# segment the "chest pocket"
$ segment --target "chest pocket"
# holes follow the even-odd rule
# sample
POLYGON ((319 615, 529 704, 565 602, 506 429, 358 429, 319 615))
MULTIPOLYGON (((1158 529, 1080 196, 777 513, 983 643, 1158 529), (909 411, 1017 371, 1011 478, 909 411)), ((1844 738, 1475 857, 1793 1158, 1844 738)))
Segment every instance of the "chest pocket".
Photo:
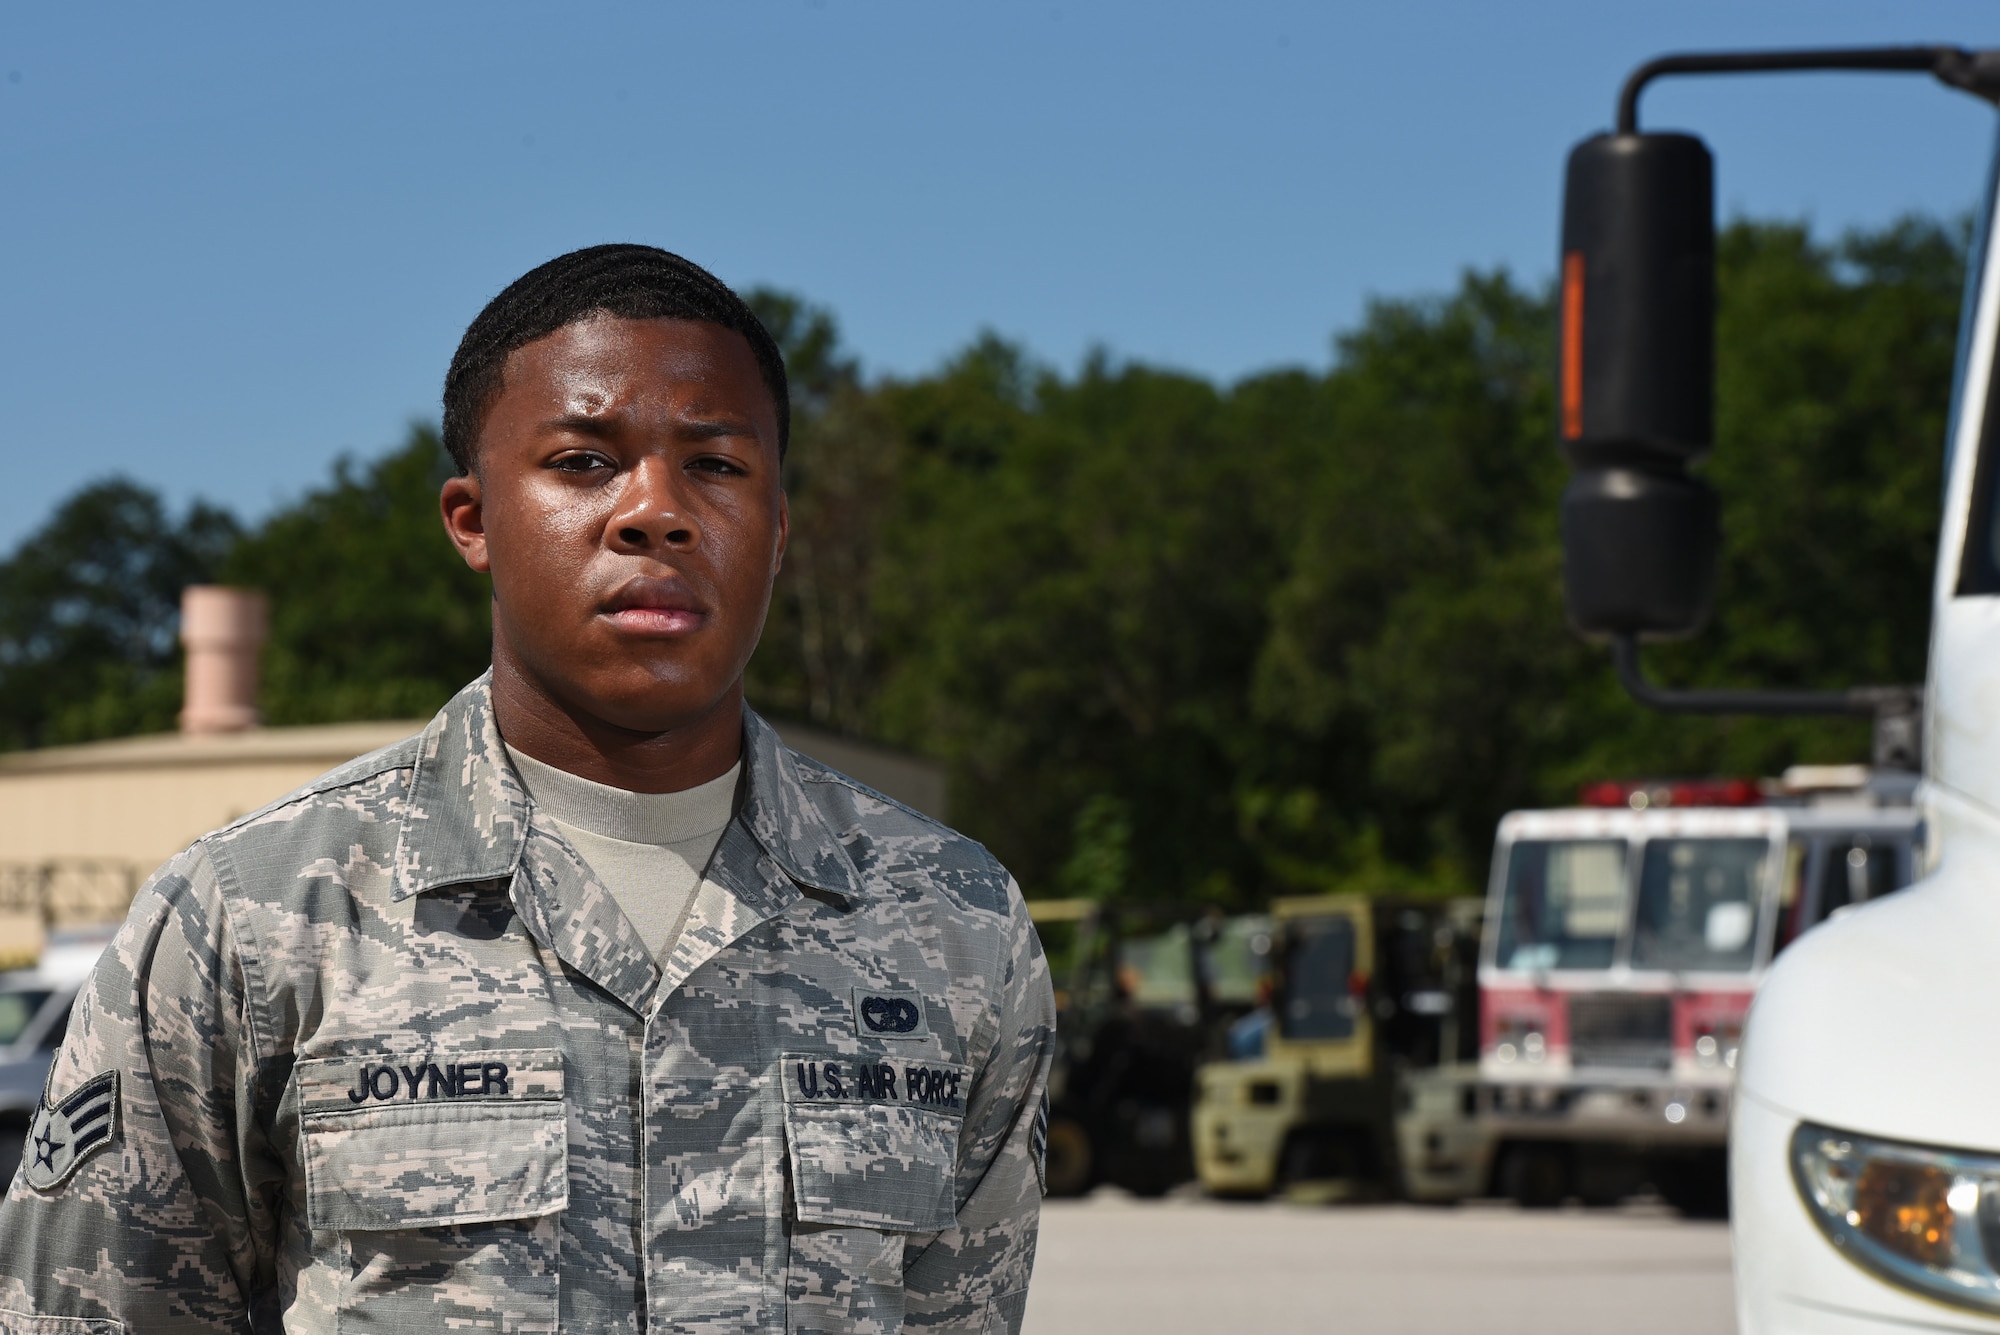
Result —
POLYGON ((799 1222, 926 1233, 949 1227, 955 1220, 957 1143, 969 1081, 964 1067, 918 1059, 787 1055, 783 1059, 787 1139, 795 1214, 799 1222))
POLYGON ((306 1221, 319 1239, 317 1250, 341 1275, 336 1326, 339 1331, 380 1331, 460 1327, 521 1332, 554 1331, 557 1317, 560 1214, 568 1204, 567 1127, 558 1050, 485 1051, 463 1061, 338 1058, 300 1063, 294 1077, 299 1085, 306 1221))
POLYGON ((787 1328, 791 1335, 892 1335, 902 1329, 905 1234, 947 1229, 955 1220, 957 1146, 969 1081, 965 1067, 897 1057, 829 1057, 822 1055, 785 1055, 782 1068, 793 1220, 788 1222, 787 1328))

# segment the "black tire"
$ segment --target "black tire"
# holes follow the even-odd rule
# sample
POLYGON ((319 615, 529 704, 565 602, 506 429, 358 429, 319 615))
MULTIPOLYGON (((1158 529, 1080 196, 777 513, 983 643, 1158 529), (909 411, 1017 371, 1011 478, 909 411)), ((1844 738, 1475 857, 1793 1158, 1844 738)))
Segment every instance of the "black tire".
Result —
POLYGON ((1050 1119, 1046 1144, 1045 1181, 1048 1194, 1053 1197, 1075 1197, 1087 1193, 1096 1182, 1096 1156, 1087 1130, 1075 1119, 1059 1115, 1050 1119))
POLYGON ((1686 1218, 1712 1220, 1727 1219, 1729 1211, 1729 1190, 1726 1155, 1720 1152, 1665 1159, 1656 1165, 1653 1176, 1654 1186, 1664 1200, 1686 1218))
POLYGON ((1526 1143, 1511 1146, 1505 1151, 1498 1175, 1500 1190, 1523 1208, 1539 1210, 1559 1207, 1571 1193, 1571 1175, 1569 1157, 1561 1145, 1526 1143))

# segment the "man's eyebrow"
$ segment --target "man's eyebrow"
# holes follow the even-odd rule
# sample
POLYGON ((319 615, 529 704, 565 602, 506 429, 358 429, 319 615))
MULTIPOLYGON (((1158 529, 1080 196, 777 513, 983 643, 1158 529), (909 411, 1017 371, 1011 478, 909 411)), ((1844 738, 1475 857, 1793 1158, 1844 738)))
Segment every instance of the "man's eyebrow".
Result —
POLYGON ((579 414, 562 414, 545 420, 540 425, 540 430, 578 434, 603 439, 613 434, 616 424, 614 417, 579 414))
MULTIPOLYGON (((749 419, 725 418, 704 418, 677 422, 673 433, 680 438, 701 441, 730 437, 754 437, 758 434, 749 419)), ((577 434, 600 439, 607 438, 617 431, 620 419, 612 415, 563 414, 544 420, 541 425, 542 430, 577 434)))
POLYGON ((687 420, 676 425, 675 434, 683 438, 697 440, 708 440, 733 436, 754 437, 757 433, 748 419, 724 418, 687 420))

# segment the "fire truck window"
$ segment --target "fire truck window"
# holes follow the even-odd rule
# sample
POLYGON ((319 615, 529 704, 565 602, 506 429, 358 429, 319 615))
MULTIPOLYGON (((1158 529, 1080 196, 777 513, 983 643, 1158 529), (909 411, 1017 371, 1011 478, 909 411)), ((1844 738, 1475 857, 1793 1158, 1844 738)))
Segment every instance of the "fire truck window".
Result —
POLYGON ((1765 839, 1735 838, 1651 839, 1645 849, 1631 955, 1633 968, 1724 971, 1744 971, 1750 967, 1755 950, 1755 917, 1770 845, 1765 839))
POLYGON ((1810 924, 1806 917, 1808 910, 1807 879, 1809 872, 1809 845, 1798 839, 1788 841, 1773 954, 1782 950, 1810 924))
POLYGON ((1355 995, 1356 945, 1354 923, 1344 916, 1303 919, 1292 924, 1283 970, 1283 1003, 1279 1014, 1281 1031, 1286 1038, 1297 1040, 1347 1039, 1353 1035, 1359 1004, 1355 995))
POLYGON ((1903 884, 1902 859, 1894 841, 1886 837, 1871 838, 1868 834, 1853 834, 1831 840, 1821 874, 1821 891, 1818 915, 1822 921, 1838 909, 1890 893, 1903 884))
POLYGON ((1599 969, 1610 967, 1627 908, 1626 845, 1619 840, 1520 840, 1512 846, 1498 927, 1496 965, 1508 970, 1599 969))

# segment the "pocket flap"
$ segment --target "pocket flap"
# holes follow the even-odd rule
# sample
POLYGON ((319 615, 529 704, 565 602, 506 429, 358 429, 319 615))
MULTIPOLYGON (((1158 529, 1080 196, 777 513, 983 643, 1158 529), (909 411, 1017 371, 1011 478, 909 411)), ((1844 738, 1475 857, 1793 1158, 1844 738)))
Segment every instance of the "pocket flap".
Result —
POLYGON ((964 1067, 925 1061, 876 1062, 786 1055, 781 1068, 795 1212, 799 1222, 924 1232, 948 1228, 955 1220, 956 1157, 968 1073, 964 1067))
POLYGON ((321 1231, 391 1230, 456 1225, 544 1216, 567 1207, 567 1122, 562 1093, 559 1053, 505 1053, 507 1075, 456 1081, 457 1093, 421 1088, 413 1095, 381 1097, 388 1087, 358 1099, 348 1095, 365 1063, 343 1057, 299 1064, 308 1227, 321 1231))

